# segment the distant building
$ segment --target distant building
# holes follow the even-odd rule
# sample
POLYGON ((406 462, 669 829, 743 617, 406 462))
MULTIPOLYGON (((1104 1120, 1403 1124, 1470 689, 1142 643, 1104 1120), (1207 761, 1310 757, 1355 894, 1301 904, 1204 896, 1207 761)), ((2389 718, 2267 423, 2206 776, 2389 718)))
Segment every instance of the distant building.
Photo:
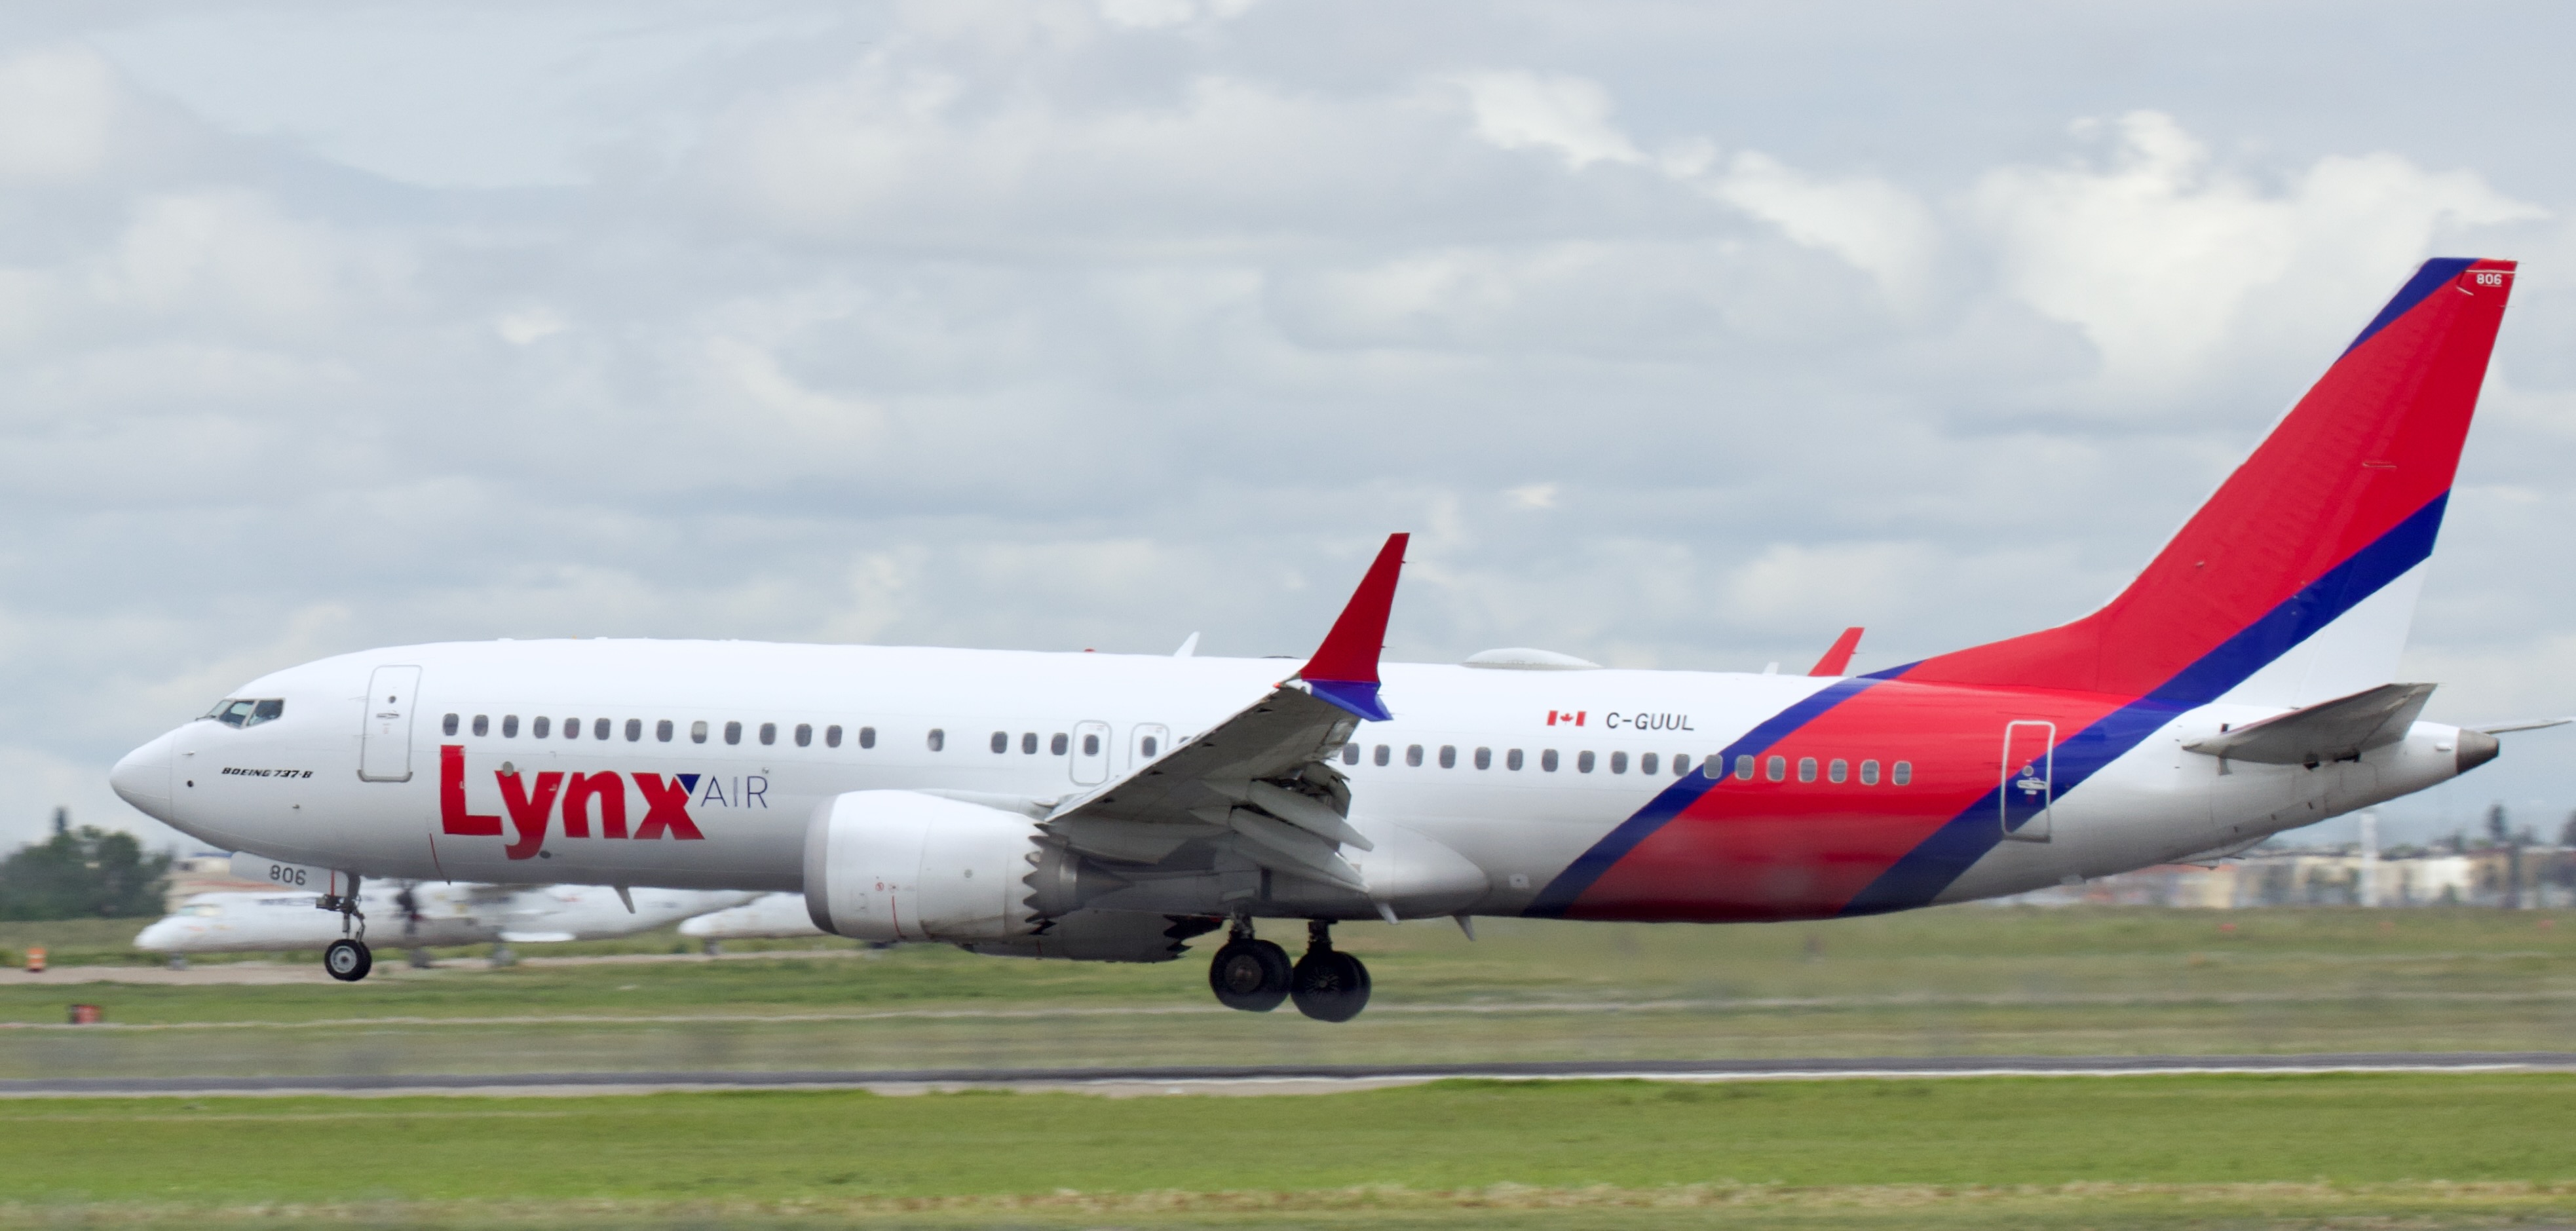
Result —
POLYGON ((2208 909, 2311 905, 2401 908, 2449 905, 2528 909, 2576 907, 2576 851, 2564 847, 2502 846, 2456 854, 2370 855, 2355 849, 2260 849, 2211 865, 2164 865, 1993 900, 1999 904, 2056 905, 2134 905, 2208 909))

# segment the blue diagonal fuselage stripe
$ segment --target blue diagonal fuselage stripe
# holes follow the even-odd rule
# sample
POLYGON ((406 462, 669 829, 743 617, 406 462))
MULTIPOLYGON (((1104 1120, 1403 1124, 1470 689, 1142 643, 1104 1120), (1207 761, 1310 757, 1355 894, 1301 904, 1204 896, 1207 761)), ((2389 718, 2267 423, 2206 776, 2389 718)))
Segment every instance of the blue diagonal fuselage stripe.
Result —
MULTIPOLYGON (((1524 913, 1531 916, 1561 917, 1593 882, 1633 848, 1717 784, 1720 779, 1710 776, 1705 762, 1701 769, 1679 779, 1575 860, 1539 893, 1524 913)), ((1740 755, 1759 755, 1808 722, 1879 682, 1868 678, 1842 679, 1812 694, 1752 728, 1720 754, 1717 765, 1723 768, 1740 755)))
MULTIPOLYGON (((2052 788, 2059 798, 2185 711, 2213 701, 2430 556, 2448 494, 2438 496, 2382 536, 2142 698, 2117 709, 2058 746, 2052 788)), ((1950 820, 1851 899, 1841 913, 1854 916, 1925 906, 2003 839, 1998 794, 1991 791, 1950 820)))

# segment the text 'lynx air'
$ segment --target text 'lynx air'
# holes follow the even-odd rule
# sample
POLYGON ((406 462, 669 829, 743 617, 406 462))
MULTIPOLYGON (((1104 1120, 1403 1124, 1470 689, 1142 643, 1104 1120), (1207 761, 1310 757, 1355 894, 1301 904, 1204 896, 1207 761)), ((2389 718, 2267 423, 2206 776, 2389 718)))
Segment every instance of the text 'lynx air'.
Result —
POLYGON ((1562 655, 1506 650, 1453 666, 1379 663, 1406 537, 1390 537, 1312 658, 1291 674, 1276 660, 695 641, 605 640, 425 644, 342 655, 267 675, 119 762, 112 783, 125 800, 201 840, 351 877, 797 891, 818 928, 868 940, 948 941, 985 954, 1140 962, 1172 960, 1192 937, 1223 930, 1209 979, 1225 1005, 1347 1020, 1367 1002, 1368 971, 1329 940, 1334 920, 1498 916, 1728 923, 1869 914, 2005 894, 2231 848, 2450 779, 2497 755, 2493 734, 2417 720, 2433 685, 2392 681, 2514 274, 2512 262, 2443 258, 2425 264, 2129 587, 2096 612, 2059 627, 1853 677, 1592 669, 1562 655), (1255 931, 1274 919, 1307 922, 1300 961, 1255 931))

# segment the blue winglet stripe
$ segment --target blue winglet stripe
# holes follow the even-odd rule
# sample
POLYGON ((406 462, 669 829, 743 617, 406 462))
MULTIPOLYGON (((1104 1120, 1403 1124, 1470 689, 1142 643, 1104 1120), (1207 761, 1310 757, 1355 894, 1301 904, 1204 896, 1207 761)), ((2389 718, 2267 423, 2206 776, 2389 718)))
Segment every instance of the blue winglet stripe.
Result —
MULTIPOLYGON (((2058 746, 2052 788, 2060 800, 2096 772, 2188 710, 2213 701, 2430 556, 2448 494, 2440 496, 2151 693, 2112 712, 2058 746)), ((1875 914, 1927 905, 2001 840, 1999 783, 1854 896, 1840 914, 1875 914)))
MULTIPOLYGON (((1538 894, 1523 914, 1538 917, 1560 917, 1604 873, 1642 841, 1718 784, 1719 778, 1709 776, 1705 762, 1700 770, 1681 778, 1576 859, 1538 894)), ((1737 755, 1759 755, 1807 723, 1879 682, 1865 677, 1841 679, 1763 721, 1722 751, 1718 765, 1730 764, 1737 755)))
POLYGON ((2471 258, 2436 258, 2427 261, 2343 352, 2348 354, 2385 327, 2401 317, 2435 290, 2451 282, 2476 262, 2471 258))
POLYGON ((1313 695, 1367 720, 1389 721, 1393 716, 1382 703, 1379 682, 1306 680, 1305 684, 1313 695))

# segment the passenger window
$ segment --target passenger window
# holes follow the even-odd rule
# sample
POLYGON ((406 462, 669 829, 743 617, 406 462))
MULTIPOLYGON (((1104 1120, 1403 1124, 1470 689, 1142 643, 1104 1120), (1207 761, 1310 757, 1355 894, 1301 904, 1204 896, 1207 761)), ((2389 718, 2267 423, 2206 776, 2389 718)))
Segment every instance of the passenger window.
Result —
POLYGON ((1064 756, 1069 750, 1069 737, 1064 733, 1055 733, 1048 744, 1051 755, 1064 756))
POLYGON ((442 731, 444 735, 453 737, 459 733, 459 715, 455 713, 449 713, 444 715, 442 722, 442 731))
POLYGON ((1628 768, 1628 755, 1623 751, 1612 752, 1609 760, 1611 772, 1615 774, 1624 774, 1628 768))
POLYGON ((1545 772, 1556 772, 1559 768, 1559 755, 1556 749, 1547 749, 1542 751, 1540 758, 1540 768, 1545 772))
POLYGON ((1359 765, 1361 758, 1359 746, 1355 743, 1346 743, 1343 748, 1341 758, 1346 765, 1359 765))
POLYGON ((1420 744, 1408 745, 1405 755, 1405 761, 1408 767, 1419 767, 1423 765, 1424 759, 1424 750, 1420 744))
POLYGON ((482 715, 478 714, 472 719, 470 729, 473 735, 479 737, 487 736, 490 728, 490 721, 488 715, 482 715))
POLYGON ((810 747, 814 730, 810 724, 799 723, 794 729, 794 739, 797 747, 810 747))
POLYGON ((1381 744, 1376 746, 1372 756, 1373 764, 1380 767, 1389 765, 1391 757, 1391 746, 1381 744))
POLYGON ((550 718, 543 716, 537 716, 532 721, 530 730, 532 738, 540 739, 547 738, 550 733, 550 718))
POLYGON ((1690 773, 1693 766, 1690 758, 1682 754, 1676 754, 1672 762, 1674 776, 1678 778, 1686 776, 1690 773))
POLYGON ((994 731, 989 742, 991 751, 996 754, 1004 754, 1008 752, 1009 740, 1008 733, 1003 731, 994 731))
POLYGON ((561 729, 561 737, 568 740, 580 739, 581 727, 581 720, 577 718, 567 718, 562 721, 561 729))
POLYGON ((1714 782, 1725 774, 1725 762, 1722 754, 1710 754, 1705 757, 1701 768, 1704 775, 1714 782))
POLYGON ((1773 755, 1766 758, 1765 767, 1765 776, 1768 781, 1775 782, 1784 781, 1786 774, 1786 760, 1783 756, 1773 755))
POLYGON ((1507 770, 1518 771, 1522 769, 1524 764, 1523 751, 1517 748, 1508 750, 1505 761, 1507 770))
POLYGON ((626 721, 624 729, 625 739, 629 742, 640 742, 643 732, 643 725, 640 719, 631 718, 626 721))
POLYGON ((504 738, 515 738, 519 731, 519 718, 515 715, 504 715, 501 726, 501 733, 504 738))
POLYGON ((1847 763, 1844 759, 1836 758, 1829 762, 1827 769, 1827 777, 1829 782, 1837 784, 1843 783, 1847 779, 1848 769, 1847 763))
POLYGON ((858 746, 863 749, 872 749, 876 741, 876 732, 872 726, 864 726, 859 730, 858 741, 858 746))
POLYGON ((758 735, 760 743, 765 746, 774 745, 777 737, 777 727, 775 723, 762 723, 759 728, 758 735))
POLYGON ((1159 741, 1154 737, 1149 735, 1142 738, 1140 745, 1141 755, 1148 760, 1155 759, 1158 755, 1159 741))
POLYGON ((1877 785, 1880 775, 1880 765, 1875 759, 1867 759, 1860 763, 1859 772, 1859 780, 1864 785, 1877 785))
POLYGON ((1891 774, 1890 781, 1892 785, 1901 786, 1909 785, 1912 774, 1912 768, 1909 761, 1900 760, 1895 762, 1891 768, 1891 774))
POLYGON ((1021 744, 1023 754, 1030 755, 1036 754, 1038 737, 1034 732, 1023 733, 1021 744))
POLYGON ((598 740, 605 741, 610 738, 611 728, 611 720, 604 718, 594 719, 593 732, 593 737, 598 740))
POLYGON ((1798 780, 1802 783, 1811 783, 1816 780, 1817 768, 1817 761, 1813 756, 1800 758, 1798 765, 1798 780))
POLYGON ((655 731, 657 742, 672 742, 676 729, 671 719, 657 720, 655 731))
POLYGON ((1750 754, 1738 754, 1735 759, 1734 768, 1734 777, 1740 781, 1751 781, 1755 775, 1755 757, 1750 754))
POLYGON ((1098 734, 1085 734, 1082 749, 1082 754, 1087 757, 1099 756, 1100 752, 1100 740, 1098 734))
POLYGON ((827 727, 825 731, 825 745, 830 748, 837 748, 841 746, 843 735, 843 728, 836 724, 827 727))
POLYGON ((709 724, 704 720, 695 720, 690 727, 690 737, 692 742, 698 744, 706 744, 709 734, 709 724))
POLYGON ((1593 772, 1596 764, 1594 752, 1587 750, 1578 753, 1576 760, 1576 765, 1578 772, 1587 774, 1593 772))
POLYGON ((927 745, 929 750, 935 752, 942 751, 944 744, 944 729, 934 728, 927 733, 927 745))
POLYGON ((1478 771, 1491 769, 1492 759, 1491 749, 1487 747, 1479 747, 1474 751, 1473 762, 1478 771))
POLYGON ((1457 759, 1455 746, 1443 745, 1440 750, 1438 762, 1440 767, 1444 769, 1450 769, 1455 767, 1457 759))
POLYGON ((1659 759, 1656 753, 1647 753, 1640 756, 1638 766, 1639 772, 1644 775, 1653 775, 1659 772, 1659 759))
POLYGON ((728 721, 724 728, 724 742, 728 745, 738 745, 741 741, 744 726, 738 721, 728 721))

